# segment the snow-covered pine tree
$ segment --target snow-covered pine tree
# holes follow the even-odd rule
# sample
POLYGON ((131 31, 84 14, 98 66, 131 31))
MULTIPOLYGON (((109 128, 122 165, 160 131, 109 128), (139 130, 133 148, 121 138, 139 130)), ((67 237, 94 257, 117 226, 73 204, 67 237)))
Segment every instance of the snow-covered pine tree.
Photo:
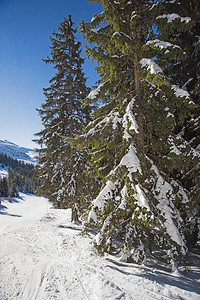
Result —
POLYGON ((0 197, 8 197, 9 195, 8 180, 6 177, 3 177, 0 181, 0 197))
POLYGON ((54 75, 49 82, 50 86, 44 89, 44 94, 46 98, 45 102, 38 111, 42 120, 43 128, 40 132, 36 134, 37 137, 36 141, 41 147, 38 151, 38 159, 40 166, 38 171, 42 183, 40 187, 37 191, 48 195, 49 200, 58 208, 69 207, 73 203, 80 200, 86 192, 87 186, 83 171, 86 169, 85 153, 74 148, 71 148, 66 139, 62 138, 73 138, 74 135, 82 133, 83 127, 87 124, 89 116, 89 107, 83 107, 80 100, 85 98, 88 93, 88 89, 86 86, 86 81, 82 67, 84 60, 81 56, 81 44, 76 39, 75 35, 77 31, 73 26, 72 17, 69 15, 60 25, 57 34, 55 31, 51 38, 51 56, 44 60, 46 64, 53 64, 56 71, 54 75))
MULTIPOLYGON (((165 73, 180 87, 190 93, 190 98, 195 104, 191 116, 187 119, 181 119, 179 113, 175 116, 176 122, 175 134, 179 135, 179 139, 185 139, 184 146, 181 150, 182 155, 176 155, 180 162, 178 169, 174 170, 172 175, 178 177, 182 184, 189 192, 189 204, 187 208, 184 208, 183 214, 183 218, 186 222, 185 229, 186 227, 187 244, 192 247, 197 241, 198 223, 200 219, 200 208, 199 204, 200 184, 200 163, 198 158, 192 168, 186 169, 182 173, 182 163, 189 155, 193 160, 195 156, 200 158, 199 116, 200 114, 200 41, 200 2, 195 0, 185 1, 163 1, 157 2, 154 7, 157 15, 156 20, 156 24, 158 28, 158 40, 152 45, 155 47, 162 47, 163 51, 156 53, 156 59, 159 65, 165 68, 165 73), (173 47, 181 50, 174 53, 165 47, 166 41, 171 43, 173 47)), ((181 111, 184 108, 180 107, 181 111)))
MULTIPOLYGON (((155 61, 153 46, 157 42, 157 35, 153 30, 156 18, 154 6, 158 1, 135 1, 121 0, 117 1, 101 0, 92 1, 103 6, 103 12, 94 16, 90 23, 82 22, 80 28, 89 43, 97 46, 92 48, 86 47, 86 54, 97 60, 98 65, 97 70, 101 80, 100 85, 88 95, 88 102, 93 102, 101 99, 103 104, 94 113, 94 120, 86 127, 85 144, 90 148, 91 164, 95 178, 99 178, 103 185, 102 190, 93 202, 89 212, 89 221, 97 223, 98 233, 95 239, 95 245, 100 253, 115 251, 121 249, 125 258, 139 262, 144 261, 147 253, 157 250, 165 252, 170 260, 182 261, 186 255, 187 249, 183 232, 184 223, 180 212, 189 201, 186 192, 177 179, 172 176, 172 168, 177 173, 178 168, 177 152, 181 153, 184 141, 178 138, 175 133, 177 120, 185 120, 190 114, 193 105, 188 92, 180 88, 172 82, 169 74, 164 74, 166 61, 162 66, 163 70, 155 61)), ((182 166, 182 172, 186 172, 195 163, 191 157, 185 160, 182 166)), ((166 50, 175 52, 182 50, 171 43, 163 44, 166 50)), ((156 46, 156 50, 162 50, 162 48, 156 46)))
POLYGON ((9 189, 9 193, 10 197, 19 197, 19 192, 15 183, 16 182, 12 182, 10 188, 9 189))

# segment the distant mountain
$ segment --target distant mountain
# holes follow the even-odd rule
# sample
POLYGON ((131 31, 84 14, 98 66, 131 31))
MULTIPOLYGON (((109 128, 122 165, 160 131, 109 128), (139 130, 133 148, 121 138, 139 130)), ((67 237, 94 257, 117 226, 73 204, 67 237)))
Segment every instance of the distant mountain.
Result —
POLYGON ((32 164, 36 165, 37 161, 33 158, 37 155, 36 154, 34 150, 29 148, 21 147, 13 143, 6 140, 5 141, 1 140, 0 141, 0 153, 6 154, 8 156, 14 159, 16 159, 23 162, 27 164, 32 164))
POLYGON ((19 192, 34 193, 35 189, 40 185, 40 181, 36 171, 35 166, 37 165, 37 161, 35 160, 36 152, 32 149, 19 146, 13 143, 6 140, 0 140, 0 197, 14 197, 19 195, 19 192))

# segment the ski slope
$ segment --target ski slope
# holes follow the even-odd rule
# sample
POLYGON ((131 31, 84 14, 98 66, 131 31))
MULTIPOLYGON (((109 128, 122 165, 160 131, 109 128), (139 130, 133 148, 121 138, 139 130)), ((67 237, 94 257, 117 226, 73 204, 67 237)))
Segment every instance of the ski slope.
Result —
POLYGON ((11 204, 6 197, 0 206, 0 300, 79 300, 115 300, 127 300, 131 299, 138 300, 169 300, 176 299, 181 300, 185 299, 200 300, 200 282, 199 269, 194 270, 186 276, 171 273, 165 270, 121 262, 119 258, 108 256, 101 258, 97 256, 91 242, 93 237, 92 232, 86 238, 80 235, 81 230, 80 226, 70 223, 70 210, 59 210, 53 209, 45 198, 21 193, 19 198, 13 199, 11 204))

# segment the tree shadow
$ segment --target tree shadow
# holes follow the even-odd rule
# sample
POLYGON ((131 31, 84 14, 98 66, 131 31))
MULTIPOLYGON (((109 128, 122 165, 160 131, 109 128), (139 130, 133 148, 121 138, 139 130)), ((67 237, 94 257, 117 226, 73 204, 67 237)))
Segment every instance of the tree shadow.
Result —
MULTIPOLYGON (((11 197, 10 196, 11 200, 11 203, 19 203, 21 201, 26 201, 20 196, 16 197, 11 197)), ((3 203, 8 202, 9 198, 9 197, 5 197, 4 196, 2 201, 0 197, 0 199, 3 203)), ((0 208, 1 210, 1 206, 0 204, 0 208)))
POLYGON ((0 207, 0 215, 4 215, 14 217, 23 217, 20 215, 14 214, 10 214, 5 211, 6 210, 8 209, 6 206, 1 204, 0 207))
POLYGON ((22 215, 10 214, 6 212, 2 211, 0 211, 0 215, 5 215, 13 217, 22 217, 22 215))
POLYGON ((4 210, 8 208, 2 204, 0 204, 0 210, 4 210))
POLYGON ((110 264, 106 265, 106 267, 124 274, 125 275, 133 275, 138 277, 145 278, 153 282, 155 282, 163 286, 166 285, 174 286, 186 291, 193 292, 200 294, 200 287, 199 283, 200 273, 200 269, 196 270, 193 270, 187 273, 187 275, 181 275, 181 274, 177 276, 174 274, 170 272, 163 271, 158 267, 160 269, 152 269, 152 270, 147 267, 143 266, 139 267, 136 265, 134 265, 134 268, 140 269, 146 273, 138 273, 133 271, 130 265, 130 270, 128 267, 129 265, 115 261, 111 259, 105 259, 110 262, 116 266, 108 265, 110 264), (127 271, 126 271, 119 267, 127 267, 127 271))
POLYGON ((20 197, 22 199, 16 198, 11 198, 11 203, 19 203, 19 200, 24 200, 20 197))
POLYGON ((62 225, 58 225, 58 228, 62 228, 74 230, 79 231, 83 231, 81 230, 83 229, 72 226, 62 225))

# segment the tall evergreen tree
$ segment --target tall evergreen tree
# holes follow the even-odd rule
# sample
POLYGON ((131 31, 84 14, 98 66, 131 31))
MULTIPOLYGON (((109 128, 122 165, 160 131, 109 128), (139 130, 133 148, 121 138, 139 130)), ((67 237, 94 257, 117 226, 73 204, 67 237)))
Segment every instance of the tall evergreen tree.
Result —
POLYGON ((8 181, 6 177, 3 177, 0 181, 0 197, 8 197, 9 195, 8 181))
POLYGON ((93 202, 89 212, 89 220, 96 222, 98 229, 98 233, 95 239, 96 246, 100 253, 113 250, 120 247, 127 259, 132 259, 136 261, 144 261, 147 253, 157 249, 164 251, 169 259, 180 261, 185 257, 187 250, 185 238, 183 234, 184 223, 180 213, 183 207, 188 205, 189 200, 186 192, 179 182, 177 175, 178 171, 185 173, 196 164, 191 148, 184 145, 184 141, 176 136, 176 126, 190 116, 193 105, 188 92, 175 85, 171 79, 171 75, 166 72, 167 59, 159 66, 155 61, 155 56, 164 50, 174 54, 184 52, 171 42, 159 41, 157 35, 153 30, 159 17, 159 12, 156 8, 156 3, 165 1, 134 1, 122 0, 118 1, 98 0, 89 2, 96 2, 103 6, 103 12, 95 15, 90 23, 82 22, 80 26, 82 33, 90 44, 97 44, 92 48, 86 47, 86 54, 97 60, 98 65, 97 70, 101 79, 101 84, 88 95, 88 103, 102 100, 103 105, 94 112, 94 120, 86 127, 86 134, 82 138, 83 142, 89 147, 94 177, 100 179, 103 185, 102 190, 93 202), (179 165, 184 157, 184 165, 179 165), (158 53, 155 55, 155 47, 158 53))
POLYGON ((82 67, 84 60, 81 56, 81 44, 76 40, 75 35, 77 31, 73 26, 72 17, 68 16, 60 25, 57 34, 55 31, 51 38, 51 56, 44 60, 45 63, 53 65, 56 72, 49 82, 50 86, 44 89, 44 94, 46 98, 45 102, 38 111, 42 120, 43 128, 40 132, 35 135, 39 138, 35 141, 42 147, 38 149, 39 170, 39 174, 42 184, 38 192, 47 194, 50 201, 57 207, 67 207, 78 200, 84 194, 83 189, 86 188, 83 177, 84 177, 83 170, 86 168, 85 153, 74 148, 71 148, 67 141, 62 137, 71 138, 76 134, 82 133, 83 127, 88 122, 89 114, 89 108, 83 107, 80 100, 85 98, 88 93, 88 90, 82 67), (80 184, 77 184, 78 177, 82 177, 80 184))
MULTIPOLYGON (((157 2, 156 9, 156 13, 160 12, 156 19, 156 24, 158 27, 158 40, 167 41, 173 44, 173 47, 177 49, 174 54, 169 51, 163 50, 161 55, 157 55, 157 60, 160 65, 164 65, 165 71, 177 85, 190 93, 190 99, 195 104, 190 117, 186 119, 178 119, 179 114, 176 115, 176 124, 175 133, 177 133, 180 139, 185 139, 185 156, 188 156, 188 150, 193 152, 193 156, 200 157, 199 117, 200 109, 200 45, 199 41, 200 29, 200 2, 195 0, 185 1, 165 1, 157 2), (191 145, 193 147, 189 150, 191 145)), ((190 191, 189 193, 190 205, 184 212, 183 219, 187 221, 185 226, 188 243, 190 246, 195 244, 197 240, 198 222, 200 215, 199 197, 200 191, 200 164, 198 161, 193 167, 181 173, 180 168, 172 174, 178 176, 184 188, 190 191)), ((185 157, 182 157, 181 161, 185 161, 185 157)), ((154 49, 156 50, 156 44, 154 43, 154 49)), ((181 102, 181 110, 183 109, 181 102)), ((159 46, 158 41, 157 46, 159 46)), ((182 153, 184 148, 183 146, 182 153)))

